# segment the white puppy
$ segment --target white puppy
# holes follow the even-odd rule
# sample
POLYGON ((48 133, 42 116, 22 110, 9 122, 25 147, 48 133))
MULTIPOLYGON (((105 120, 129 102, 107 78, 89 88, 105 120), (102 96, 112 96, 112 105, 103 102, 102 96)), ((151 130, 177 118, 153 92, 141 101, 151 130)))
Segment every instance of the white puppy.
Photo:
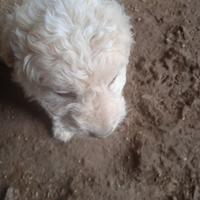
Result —
POLYGON ((13 11, 7 16, 5 25, 1 34, 1 56, 8 65, 13 67, 13 79, 22 86, 27 96, 39 102, 41 106, 45 109, 52 119, 53 123, 53 133, 55 137, 63 141, 68 141, 74 134, 83 135, 93 135, 99 137, 104 137, 110 134, 124 118, 126 113, 125 102, 122 91, 126 81, 126 70, 132 42, 129 19, 124 10, 115 0, 24 0, 20 5, 14 7, 13 11))

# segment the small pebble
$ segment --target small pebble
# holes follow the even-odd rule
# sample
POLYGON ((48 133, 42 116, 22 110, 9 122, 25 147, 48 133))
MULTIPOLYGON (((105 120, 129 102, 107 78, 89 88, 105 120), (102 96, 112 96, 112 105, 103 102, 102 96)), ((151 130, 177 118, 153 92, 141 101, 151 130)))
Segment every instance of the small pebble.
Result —
POLYGON ((182 48, 185 48, 187 46, 184 44, 182 44, 182 48))
POLYGON ((142 18, 140 17, 136 19, 136 21, 141 22, 142 20, 142 18))
POLYGON ((85 161, 83 158, 81 159, 79 159, 78 162, 79 164, 84 165, 85 161))
POLYGON ((187 161, 187 157, 183 157, 183 160, 186 161, 187 161))
POLYGON ((39 195, 39 193, 37 191, 35 194, 35 197, 38 197, 39 195))
POLYGON ((90 178, 89 176, 88 181, 91 182, 92 180, 91 176, 90 178))
POLYGON ((78 192, 75 188, 74 193, 76 194, 78 192))

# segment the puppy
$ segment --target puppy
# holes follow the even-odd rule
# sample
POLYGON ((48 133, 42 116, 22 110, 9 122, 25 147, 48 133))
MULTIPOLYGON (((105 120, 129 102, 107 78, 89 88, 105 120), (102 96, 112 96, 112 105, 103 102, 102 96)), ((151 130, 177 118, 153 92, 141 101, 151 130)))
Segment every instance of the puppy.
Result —
POLYGON ((130 29, 129 17, 125 13, 123 9, 115 0, 25 0, 19 4, 15 5, 6 17, 1 35, 1 56, 7 64, 13 68, 13 79, 22 86, 27 96, 32 99, 37 101, 46 111, 52 119, 53 129, 53 135, 57 138, 66 142, 74 135, 90 135, 98 137, 105 137, 112 133, 124 118, 126 114, 125 100, 122 93, 126 80, 126 69, 133 39, 130 29))

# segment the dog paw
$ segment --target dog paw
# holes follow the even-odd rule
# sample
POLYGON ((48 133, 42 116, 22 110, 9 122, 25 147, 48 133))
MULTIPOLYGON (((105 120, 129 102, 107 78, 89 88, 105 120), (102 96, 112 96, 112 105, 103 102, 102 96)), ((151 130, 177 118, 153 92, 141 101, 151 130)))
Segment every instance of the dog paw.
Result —
POLYGON ((73 135, 74 134, 64 128, 60 126, 54 126, 53 129, 53 134, 55 138, 61 141, 66 142, 70 140, 72 137, 73 135))

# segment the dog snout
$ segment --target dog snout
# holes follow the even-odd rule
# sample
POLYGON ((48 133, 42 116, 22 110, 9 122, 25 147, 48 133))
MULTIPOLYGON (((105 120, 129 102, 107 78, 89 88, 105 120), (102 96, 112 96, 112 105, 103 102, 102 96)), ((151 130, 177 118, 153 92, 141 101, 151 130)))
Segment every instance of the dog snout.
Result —
POLYGON ((76 117, 74 117, 80 129, 81 130, 86 134, 94 137, 103 138, 108 136, 113 133, 116 128, 121 122, 125 116, 126 112, 126 108, 124 98, 123 96, 116 96, 108 90, 104 90, 94 93, 91 92, 80 105, 80 109, 76 109, 78 113, 77 113, 76 117))

